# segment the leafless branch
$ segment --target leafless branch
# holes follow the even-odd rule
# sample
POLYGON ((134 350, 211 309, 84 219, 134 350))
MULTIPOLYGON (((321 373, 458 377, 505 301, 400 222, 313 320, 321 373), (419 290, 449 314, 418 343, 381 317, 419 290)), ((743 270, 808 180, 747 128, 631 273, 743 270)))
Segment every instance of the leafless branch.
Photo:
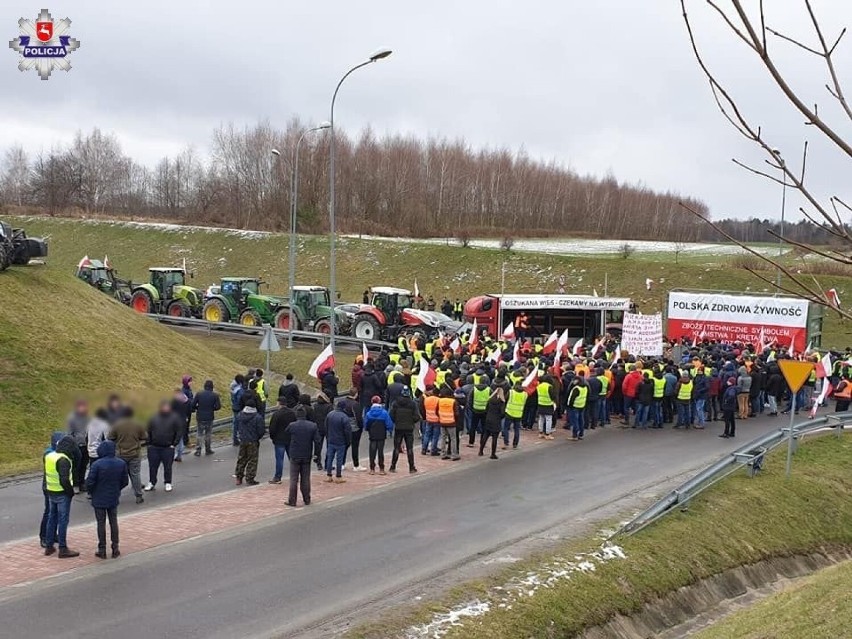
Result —
POLYGON ((834 90, 832 91, 829 87, 829 92, 838 100, 845 112, 848 118, 852 120, 852 110, 847 102, 840 82, 835 69, 832 57, 834 49, 839 43, 845 32, 845 27, 832 47, 828 48, 819 22, 816 17, 810 0, 805 0, 805 4, 812 22, 823 52, 821 56, 824 60, 827 66, 829 74, 831 78, 834 90))
POLYGON ((732 162, 741 167, 755 174, 770 180, 780 185, 786 184, 782 180, 767 173, 763 172, 748 165, 740 161, 735 158, 732 158, 732 162))
POLYGON ((822 57, 822 53, 806 45, 791 37, 785 35, 771 28, 766 28, 769 32, 779 38, 797 46, 808 52, 817 56, 822 57))
POLYGON ((852 265, 852 259, 845 256, 839 255, 835 256, 819 249, 811 245, 799 242, 789 238, 785 237, 771 229, 766 229, 769 234, 787 244, 798 247, 831 260, 839 262, 848 265, 852 265))

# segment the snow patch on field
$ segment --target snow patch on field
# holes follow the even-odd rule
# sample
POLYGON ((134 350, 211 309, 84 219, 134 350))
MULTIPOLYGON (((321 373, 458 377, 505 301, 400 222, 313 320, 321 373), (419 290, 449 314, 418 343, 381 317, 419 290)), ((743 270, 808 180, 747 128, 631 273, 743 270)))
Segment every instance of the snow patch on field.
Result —
POLYGON ((117 226, 127 228, 156 230, 173 233, 197 232, 202 233, 219 233, 234 237, 246 239, 260 239, 275 235, 271 232, 213 227, 167 223, 134 221, 110 220, 101 220, 91 219, 79 221, 84 224, 117 226))
POLYGON ((469 602, 446 612, 435 614, 428 623, 408 628, 405 634, 406 639, 441 639, 453 628, 463 626, 466 620, 481 616, 492 610, 510 610, 518 602, 535 595, 538 590, 552 588, 560 583, 571 579, 573 575, 595 572, 599 566, 611 561, 627 559, 626 555, 621 547, 606 541, 599 549, 589 553, 579 554, 570 559, 565 557, 555 557, 534 570, 515 577, 503 585, 492 588, 487 597, 469 602))

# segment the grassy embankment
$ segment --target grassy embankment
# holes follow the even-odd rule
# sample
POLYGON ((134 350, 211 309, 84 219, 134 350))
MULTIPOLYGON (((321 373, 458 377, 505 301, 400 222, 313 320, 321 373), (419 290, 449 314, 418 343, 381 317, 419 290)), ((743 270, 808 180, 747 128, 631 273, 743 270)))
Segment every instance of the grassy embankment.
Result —
MULTIPOLYGON (((491 602, 491 610, 480 617, 469 618, 448 631, 447 638, 472 639, 573 637, 584 630, 604 623, 616 614, 630 614, 641 609, 643 605, 687 585, 736 567, 775 557, 811 553, 825 548, 852 547, 852 438, 823 437, 808 442, 797 451, 792 482, 784 479, 783 453, 771 455, 761 476, 752 480, 743 473, 732 476, 695 499, 686 512, 677 511, 632 537, 617 540, 627 558, 597 563, 594 571, 573 571, 568 578, 556 578, 550 588, 541 587, 531 596, 517 595, 504 599, 512 584, 536 574, 544 581, 558 567, 577 562, 577 555, 592 552, 600 542, 593 539, 573 541, 557 552, 523 561, 487 579, 456 587, 444 600, 421 605, 415 609, 399 610, 379 623, 362 626, 350 632, 352 638, 400 637, 406 628, 429 621, 434 616, 474 600, 491 602), (507 607, 497 607, 502 599, 507 607)), ((822 602, 824 611, 841 602, 836 599, 822 602)), ((799 636, 767 633, 746 637, 799 636)), ((740 635, 723 633, 709 637, 735 637, 740 635)))
POLYGON ((823 570, 748 608, 734 613, 709 628, 694 635, 695 639, 766 639, 776 637, 786 639, 838 639, 852 635, 852 607, 847 602, 852 585, 852 563, 846 562, 823 570))
MULTIPOLYGON (((413 288, 415 278, 425 296, 464 298, 501 289, 501 265, 505 262, 507 292, 555 293, 560 275, 565 277, 565 286, 568 293, 591 294, 594 289, 602 296, 607 278, 609 295, 633 297, 643 313, 660 312, 668 290, 675 288, 719 289, 760 293, 769 288, 745 270, 730 265, 736 261, 730 256, 685 251, 679 255, 677 265, 673 253, 635 253, 625 260, 616 255, 586 256, 563 256, 447 246, 438 244, 410 244, 388 241, 366 241, 342 238, 338 244, 338 286, 345 300, 360 301, 363 290, 370 285, 391 285, 413 288), (656 280, 651 292, 645 289, 645 278, 656 280)), ((106 253, 124 277, 139 281, 147 277, 146 268, 155 265, 179 265, 185 257, 189 268, 195 272, 194 284, 203 288, 225 275, 259 276, 268 282, 270 292, 286 292, 288 239, 286 235, 242 234, 219 230, 161 230, 123 224, 91 223, 43 218, 19 219, 32 235, 51 235, 51 264, 71 272, 84 253, 101 259, 106 253)), ((305 284, 326 284, 328 277, 328 243, 325 237, 301 236, 297 261, 297 282, 305 284)), ((849 343, 849 332, 832 313, 827 316, 823 344, 844 347, 849 343)), ((825 277, 824 288, 852 291, 852 278, 835 276, 825 277)))
MULTIPOLYGON (((192 339, 142 317, 74 278, 62 261, 44 266, 17 267, 0 274, 0 436, 5 443, 0 449, 0 476, 34 469, 51 431, 64 428, 64 419, 75 398, 83 396, 101 404, 109 392, 116 391, 133 398, 141 413, 150 412, 158 399, 171 394, 183 374, 193 374, 198 388, 206 378, 211 378, 220 390, 225 389, 233 375, 248 365, 263 365, 263 358, 253 343, 218 344, 218 340, 192 339)), ((278 354, 275 363, 285 369, 291 356, 278 354)), ((303 356, 295 362, 301 367, 306 367, 303 356)), ((60 241, 53 239, 59 252, 60 241)))

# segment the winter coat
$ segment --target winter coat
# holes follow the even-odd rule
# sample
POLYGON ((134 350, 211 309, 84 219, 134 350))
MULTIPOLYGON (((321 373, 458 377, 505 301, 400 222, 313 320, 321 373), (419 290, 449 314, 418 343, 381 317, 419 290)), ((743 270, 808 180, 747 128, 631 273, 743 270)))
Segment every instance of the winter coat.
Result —
POLYGON ((351 419, 346 413, 339 409, 330 411, 325 420, 326 437, 329 446, 333 445, 338 446, 347 446, 351 445, 351 419))
POLYGON ((699 400, 702 399, 707 399, 709 395, 709 381, 706 375, 698 374, 693 380, 694 387, 693 388, 693 399, 699 400))
POLYGON ((597 376, 591 376, 587 381, 588 393, 587 398, 587 402, 598 402, 602 388, 602 383, 597 376))
POLYGON ((215 418, 215 412, 221 410, 221 403, 220 396, 212 390, 212 384, 209 390, 205 385, 205 389, 198 393, 193 400, 192 405, 192 411, 197 413, 196 418, 198 422, 212 422, 215 418))
POLYGON ((785 385, 784 380, 780 372, 774 372, 767 377, 766 388, 767 395, 779 398, 782 396, 785 385))
POLYGON ((115 424, 108 435, 108 439, 116 443, 116 452, 118 456, 126 460, 139 458, 142 444, 147 440, 147 430, 130 418, 120 418, 115 424))
POLYGON ((241 411, 244 406, 243 399, 245 390, 242 385, 233 383, 230 390, 230 399, 232 412, 237 413, 241 411))
POLYGON ((338 396, 339 378, 332 372, 328 372, 323 377, 321 383, 321 391, 332 401, 338 396))
POLYGON ((91 418, 87 415, 81 415, 73 411, 68 417, 67 422, 68 435, 72 437, 77 446, 87 446, 87 437, 88 425, 91 418))
POLYGON ((764 377, 763 373, 755 369, 753 369, 750 375, 751 379, 750 398, 757 398, 759 394, 763 387, 764 377))
POLYGON ((635 369, 626 375, 626 376, 622 385, 622 392, 625 397, 635 398, 638 388, 644 377, 640 371, 635 369))
POLYGON ((90 459, 96 459, 98 455, 97 451, 99 446, 107 437, 110 427, 107 421, 94 417, 89 422, 87 434, 87 446, 90 459))
POLYGON ((328 401, 326 401, 324 397, 320 396, 314 406, 312 419, 317 425, 320 435, 324 437, 326 436, 326 418, 333 408, 332 404, 328 401))
POLYGON ((374 441, 386 439, 389 434, 393 432, 394 424, 387 410, 382 406, 378 404, 374 404, 366 412, 364 417, 365 429, 368 432, 370 440, 374 441))
POLYGON ((298 403, 301 392, 300 392, 299 388, 295 382, 286 382, 279 387, 278 394, 278 398, 284 398, 284 405, 291 409, 295 408, 298 403))
POLYGON ((409 397, 401 397, 391 405, 389 413, 390 418, 394 424, 397 432, 413 432, 420 418, 419 408, 415 402, 409 397))
POLYGON ((709 382, 709 397, 717 397, 721 394, 722 390, 722 386, 720 377, 714 373, 709 382))
POLYGON ((354 364, 351 373, 351 387, 359 391, 360 391, 361 387, 362 380, 363 374, 363 366, 359 364, 354 364))
POLYGON ((490 433, 499 433, 502 428, 502 423, 505 413, 506 402, 496 397, 491 397, 488 402, 484 421, 485 425, 485 430, 490 433))
POLYGON ((371 400, 373 396, 383 397, 384 382, 375 371, 367 369, 362 378, 362 385, 359 397, 360 403, 362 408, 367 409, 371 406, 371 400))
POLYGON ((98 459, 91 465, 86 481, 86 489, 91 497, 92 507, 97 508, 113 508, 119 505, 120 494, 122 489, 128 485, 127 463, 123 460, 115 457, 115 443, 110 441, 104 441, 98 446, 97 454, 98 459))
POLYGON ((180 417, 173 412, 167 413, 159 413, 153 416, 149 421, 147 429, 147 440, 149 446, 162 447, 172 447, 176 446, 181 436, 183 429, 183 425, 180 417))
POLYGON ((751 376, 746 373, 741 373, 737 379, 737 385, 740 393, 750 393, 751 388, 752 380, 751 376))
POLYGON ((316 423, 303 419, 298 419, 288 425, 285 431, 286 435, 289 439, 289 456, 292 462, 303 462, 310 461, 313 457, 314 446, 319 442, 319 431, 316 423))
POLYGON ((675 394, 675 389, 677 385, 679 380, 675 374, 669 372, 664 375, 665 382, 664 397, 673 397, 675 394))
POLYGON ((653 382, 647 378, 642 379, 637 387, 635 398, 641 405, 649 405, 652 403, 654 386, 653 382))
POLYGON ((296 415, 294 410, 286 406, 279 406, 275 412, 271 415, 269 426, 269 436, 273 444, 277 446, 289 446, 289 440, 285 435, 286 429, 290 424, 296 420, 296 415))
POLYGON ((737 399, 738 390, 736 385, 730 385, 725 390, 722 396, 721 403, 721 407, 723 411, 736 411, 738 406, 737 399))
POLYGON ((238 438, 241 443, 257 443, 262 439, 265 433, 265 425, 263 419, 255 407, 246 406, 240 414, 238 418, 238 438))
MULTIPOLYGON (((388 384, 386 395, 386 404, 390 407, 400 399, 403 389, 407 387, 402 382, 396 381, 388 384)), ((399 379, 403 378, 402 373, 391 373, 391 377, 395 376, 399 379)))

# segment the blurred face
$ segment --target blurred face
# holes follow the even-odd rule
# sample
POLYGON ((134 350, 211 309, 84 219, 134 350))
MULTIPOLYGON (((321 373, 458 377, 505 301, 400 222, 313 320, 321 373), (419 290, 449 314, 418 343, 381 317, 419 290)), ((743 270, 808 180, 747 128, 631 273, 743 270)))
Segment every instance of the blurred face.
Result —
POLYGON ((88 412, 88 404, 83 401, 78 401, 75 407, 76 413, 80 415, 86 415, 88 412))

